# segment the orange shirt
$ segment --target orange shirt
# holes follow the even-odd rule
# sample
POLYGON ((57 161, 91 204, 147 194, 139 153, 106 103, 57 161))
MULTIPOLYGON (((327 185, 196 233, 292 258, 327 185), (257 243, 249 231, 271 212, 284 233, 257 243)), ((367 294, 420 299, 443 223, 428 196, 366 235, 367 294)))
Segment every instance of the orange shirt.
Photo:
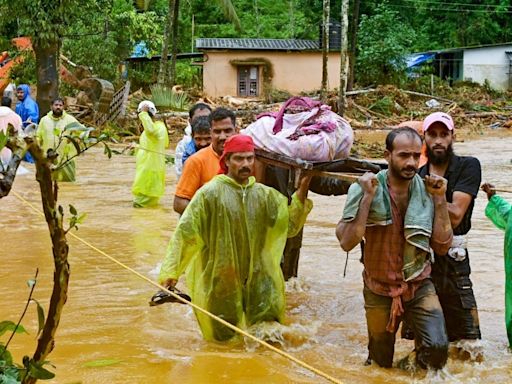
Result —
POLYGON ((189 157, 184 165, 183 173, 180 178, 176 189, 175 196, 186 199, 191 200, 197 190, 217 175, 220 168, 219 162, 220 157, 213 149, 212 144, 189 157))

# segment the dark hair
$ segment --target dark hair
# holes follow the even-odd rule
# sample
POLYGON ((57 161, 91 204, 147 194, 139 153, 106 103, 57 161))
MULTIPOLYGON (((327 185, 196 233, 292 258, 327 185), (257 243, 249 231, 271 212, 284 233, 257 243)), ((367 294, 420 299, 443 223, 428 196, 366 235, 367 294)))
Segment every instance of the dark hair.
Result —
POLYGON ((65 104, 64 100, 62 99, 64 98, 59 97, 57 97, 53 99, 52 102, 52 106, 55 102, 59 101, 63 104, 65 104))
POLYGON ((410 127, 400 127, 395 129, 394 128, 391 132, 390 131, 386 137, 385 143, 386 145, 386 149, 391 152, 393 149, 393 145, 394 141, 397 136, 402 134, 406 135, 410 138, 414 139, 418 139, 422 143, 422 139, 418 132, 414 129, 410 127))
POLYGON ((223 120, 227 118, 230 118, 232 122, 234 127, 236 127, 236 116, 234 112, 225 108, 219 107, 214 110, 209 116, 209 120, 212 125, 213 121, 218 121, 223 120))
POLYGON ((197 103, 190 108, 189 113, 189 117, 191 120, 197 110, 202 110, 206 109, 210 111, 210 112, 212 111, 211 107, 207 104, 203 103, 197 103))
POLYGON ((191 125, 192 131, 192 136, 194 136, 194 134, 204 134, 209 133, 211 129, 211 125, 208 116, 200 116, 193 120, 193 121, 191 125))
POLYGON ((13 100, 9 97, 7 96, 3 96, 5 97, 2 97, 1 104, 3 106, 11 107, 12 101, 13 100))

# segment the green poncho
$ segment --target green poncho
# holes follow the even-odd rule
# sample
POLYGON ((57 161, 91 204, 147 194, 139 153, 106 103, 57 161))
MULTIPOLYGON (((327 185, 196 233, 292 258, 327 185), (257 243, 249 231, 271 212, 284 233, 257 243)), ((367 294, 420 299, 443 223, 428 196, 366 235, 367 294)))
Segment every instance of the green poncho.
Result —
MULTIPOLYGON (((62 132, 72 125, 79 125, 78 121, 72 116, 63 111, 62 117, 54 117, 51 110, 47 115, 42 118, 37 129, 37 136, 39 143, 43 149, 43 153, 47 154, 47 150, 51 148, 56 149, 58 155, 57 162, 61 163, 76 155, 76 150, 73 144, 66 138, 62 138, 62 142, 59 146, 59 142, 62 132)), ((76 168, 74 159, 66 163, 66 165, 61 169, 55 172, 53 176, 56 181, 75 181, 76 168)), ((72 135, 71 131, 68 135, 72 135)))
MULTIPOLYGON (((237 326, 246 327, 261 321, 280 321, 284 318, 285 302, 284 281, 280 266, 280 262, 287 238, 296 235, 302 227, 313 204, 309 199, 303 205, 295 194, 289 207, 287 198, 274 189, 255 182, 252 176, 246 186, 242 186, 226 175, 218 175, 197 192, 187 207, 170 242, 160 273, 160 282, 170 278, 177 279, 186 270, 188 287, 194 303, 237 326)), ((234 336, 233 331, 197 311, 196 316, 205 340, 227 340, 234 336)))
POLYGON ((138 114, 145 130, 140 137, 139 143, 141 148, 137 150, 136 159, 136 173, 134 182, 132 188, 132 192, 135 198, 133 203, 138 206, 149 206, 158 204, 159 198, 164 194, 165 184, 165 157, 163 153, 168 144, 168 133, 165 124, 160 121, 154 122, 147 112, 142 112, 138 114))
POLYGON ((504 251, 505 273, 505 318, 509 345, 512 349, 512 215, 510 215, 512 206, 502 198, 499 196, 496 195, 492 196, 487 205, 485 211, 486 216, 500 229, 505 231, 504 251))

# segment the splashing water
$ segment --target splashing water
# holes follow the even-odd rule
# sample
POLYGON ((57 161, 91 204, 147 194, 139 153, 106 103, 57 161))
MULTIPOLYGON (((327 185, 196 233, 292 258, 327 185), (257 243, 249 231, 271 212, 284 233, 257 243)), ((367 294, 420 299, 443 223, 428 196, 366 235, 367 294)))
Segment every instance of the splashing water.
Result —
MULTIPOLYGON (((307 325, 296 323, 286 325, 276 322, 263 322, 255 324, 247 329, 248 333, 262 340, 269 342, 270 344, 279 345, 287 350, 299 350, 307 345, 309 345, 316 342, 315 335, 317 334, 321 321, 316 321, 307 325)), ((251 351, 255 351, 259 344, 246 337, 245 339, 247 350, 251 351)))

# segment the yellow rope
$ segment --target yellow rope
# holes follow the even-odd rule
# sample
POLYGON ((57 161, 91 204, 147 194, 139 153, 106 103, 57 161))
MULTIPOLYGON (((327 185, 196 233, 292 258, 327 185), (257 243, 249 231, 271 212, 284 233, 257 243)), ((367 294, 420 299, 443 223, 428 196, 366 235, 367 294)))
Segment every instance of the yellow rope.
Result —
MULTIPOLYGON (((252 335, 237 327, 217 316, 189 301, 184 299, 180 296, 148 278, 94 246, 90 243, 69 231, 69 235, 102 255, 127 270, 154 286, 165 291, 183 303, 188 305, 217 321, 236 332, 241 334, 246 337, 275 352, 280 355, 292 361, 306 369, 320 376, 333 383, 342 384, 339 380, 316 368, 315 368, 303 361, 298 359, 291 355, 252 335)), ((31 203, 16 192, 11 190, 12 194, 39 214, 44 217, 43 213, 31 203)))

